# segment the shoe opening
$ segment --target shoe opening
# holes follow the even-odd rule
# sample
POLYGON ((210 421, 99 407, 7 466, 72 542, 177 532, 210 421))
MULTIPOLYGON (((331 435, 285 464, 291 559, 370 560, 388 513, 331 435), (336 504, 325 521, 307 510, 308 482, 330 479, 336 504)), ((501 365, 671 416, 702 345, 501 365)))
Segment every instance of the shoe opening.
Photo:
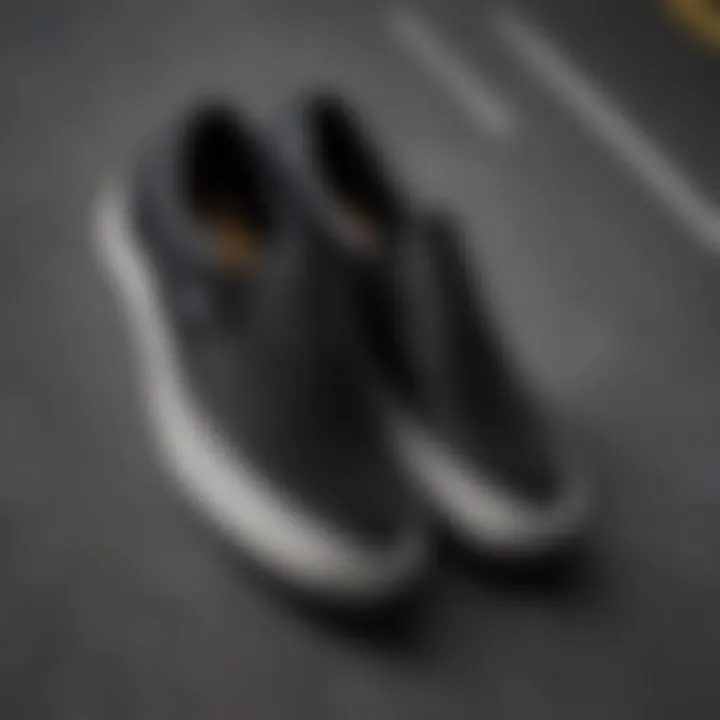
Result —
POLYGON ((368 137, 352 111, 335 97, 329 95, 316 98, 310 108, 309 115, 314 159, 336 214, 342 223, 365 249, 380 249, 390 238, 397 223, 397 214, 392 192, 368 137))
POLYGON ((270 231, 272 215, 268 199, 269 183, 267 164, 264 154, 257 140, 232 111, 221 106, 207 106, 198 112, 187 128, 182 161, 183 173, 183 191, 196 218, 208 229, 211 245, 211 255, 223 270, 243 272, 252 269, 257 262, 270 231))

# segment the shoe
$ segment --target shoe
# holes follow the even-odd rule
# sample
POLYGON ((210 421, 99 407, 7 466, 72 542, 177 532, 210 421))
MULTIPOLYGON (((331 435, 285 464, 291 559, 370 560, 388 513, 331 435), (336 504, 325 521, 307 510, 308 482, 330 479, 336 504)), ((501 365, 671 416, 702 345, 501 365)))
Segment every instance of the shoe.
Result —
POLYGON ((391 392, 396 438, 425 498, 461 540, 480 552, 510 558, 532 558, 545 554, 577 536, 585 524, 589 507, 589 486, 583 473, 541 413, 508 354, 481 288, 469 273, 470 262, 452 222, 439 213, 416 208, 385 166, 356 115, 334 95, 315 95, 300 101, 275 125, 276 143, 298 182, 331 228, 354 267, 356 305, 360 306, 373 358, 391 392))
POLYGON ((421 511, 395 461, 367 391, 342 270, 348 266, 322 234, 259 136, 222 104, 198 107, 146 150, 124 184, 109 191, 102 200, 98 216, 97 250, 124 310, 139 351, 144 393, 164 460, 186 496, 239 547, 271 573, 313 596, 339 603, 366 605, 391 599, 419 575, 427 556, 427 534, 421 511))

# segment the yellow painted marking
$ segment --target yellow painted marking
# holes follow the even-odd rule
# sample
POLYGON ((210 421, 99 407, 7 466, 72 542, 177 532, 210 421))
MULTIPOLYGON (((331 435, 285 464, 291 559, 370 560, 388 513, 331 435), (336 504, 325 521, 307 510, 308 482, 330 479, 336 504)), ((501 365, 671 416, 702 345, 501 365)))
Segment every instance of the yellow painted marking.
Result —
POLYGON ((720 0, 665 0, 665 6, 675 20, 692 33, 697 40, 714 50, 720 51, 720 0))

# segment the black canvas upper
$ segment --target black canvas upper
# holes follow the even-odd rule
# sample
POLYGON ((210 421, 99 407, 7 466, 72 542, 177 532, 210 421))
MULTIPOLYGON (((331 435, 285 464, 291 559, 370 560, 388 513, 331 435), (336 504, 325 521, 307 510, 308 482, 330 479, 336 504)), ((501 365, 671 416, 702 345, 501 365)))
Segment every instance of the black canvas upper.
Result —
POLYGON ((383 543, 395 534, 412 511, 365 383, 346 263, 338 247, 315 219, 279 166, 270 149, 228 109, 217 105, 193 112, 145 153, 134 178, 134 219, 143 247, 152 262, 176 342, 177 356, 196 400, 210 422, 254 468, 260 470, 274 490, 290 499, 297 507, 367 543, 383 543), (226 204, 240 210, 263 243, 257 266, 244 273, 222 269, 208 254, 209 240, 203 214, 226 204))
POLYGON ((324 94, 301 101, 283 119, 277 130, 278 142, 313 202, 335 222, 336 212, 328 209, 337 195, 350 194, 365 211, 376 218, 381 240, 381 248, 359 246, 349 231, 343 244, 354 264, 356 300, 362 308, 366 332, 376 359, 402 397, 441 438, 467 459, 492 472, 506 488, 526 499, 539 502, 552 499, 558 482, 543 421, 495 323, 485 291, 472 272, 462 239, 450 220, 409 202, 356 116, 339 98, 324 94))

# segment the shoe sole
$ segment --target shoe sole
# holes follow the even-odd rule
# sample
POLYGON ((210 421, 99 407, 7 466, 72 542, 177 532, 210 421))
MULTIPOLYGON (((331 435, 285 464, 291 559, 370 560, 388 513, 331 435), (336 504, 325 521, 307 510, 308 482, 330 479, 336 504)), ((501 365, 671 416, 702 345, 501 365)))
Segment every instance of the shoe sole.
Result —
POLYGON ((213 427, 194 402, 177 363, 170 330, 156 292, 153 271, 134 238, 122 192, 110 191, 103 196, 98 210, 95 236, 97 253, 119 301, 136 346, 140 364, 143 395, 147 403, 151 424, 163 459, 185 496, 235 545, 244 550, 265 569, 302 590, 338 603, 366 605, 391 600, 420 575, 428 550, 424 528, 410 527, 392 548, 381 552, 359 546, 318 520, 293 508, 289 500, 273 491, 258 472, 238 457, 236 451, 213 427))

